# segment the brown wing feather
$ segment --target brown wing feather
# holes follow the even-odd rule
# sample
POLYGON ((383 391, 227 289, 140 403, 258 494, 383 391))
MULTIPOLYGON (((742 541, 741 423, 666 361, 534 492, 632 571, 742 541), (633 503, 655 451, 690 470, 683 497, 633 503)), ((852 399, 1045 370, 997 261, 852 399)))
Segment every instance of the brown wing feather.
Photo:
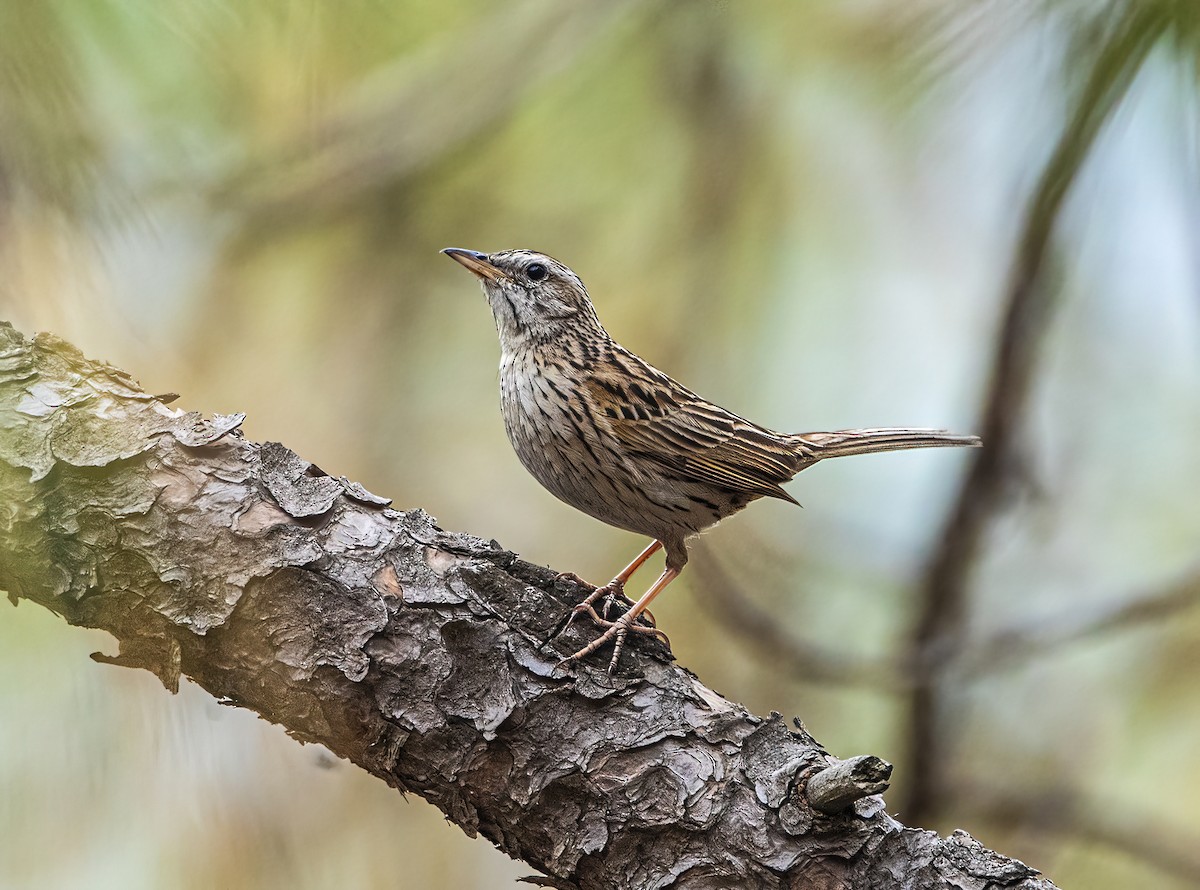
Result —
POLYGON ((686 481, 722 487, 736 493, 777 498, 797 503, 780 485, 791 479, 804 463, 803 456, 787 438, 704 401, 660 371, 622 349, 612 355, 611 362, 599 362, 582 388, 593 403, 596 415, 626 451, 656 463, 686 481))

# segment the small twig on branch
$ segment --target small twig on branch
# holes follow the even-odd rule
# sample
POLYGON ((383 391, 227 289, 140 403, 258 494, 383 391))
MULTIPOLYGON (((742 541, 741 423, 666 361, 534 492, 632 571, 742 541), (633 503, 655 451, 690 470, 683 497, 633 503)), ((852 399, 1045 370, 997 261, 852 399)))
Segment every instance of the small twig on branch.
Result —
POLYGON ((818 772, 809 779, 805 791, 806 797, 815 809, 828 814, 834 814, 844 811, 857 801, 882 792, 888 788, 892 770, 891 764, 874 755, 861 755, 837 763, 818 772))

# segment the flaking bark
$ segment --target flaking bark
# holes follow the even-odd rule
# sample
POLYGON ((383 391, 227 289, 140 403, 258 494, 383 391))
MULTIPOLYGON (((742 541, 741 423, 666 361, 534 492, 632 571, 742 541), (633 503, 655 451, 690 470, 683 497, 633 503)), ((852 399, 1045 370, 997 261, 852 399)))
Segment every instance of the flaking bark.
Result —
POLYGON ((170 408, 117 369, 90 360, 50 335, 28 341, 5 324, 0 329, 0 589, 50 608, 73 624, 105 629, 119 640, 120 654, 99 660, 151 670, 173 691, 185 675, 222 701, 251 709, 302 739, 321 743, 394 787, 421 795, 459 826, 542 871, 549 886, 591 888, 992 888, 1053 889, 1033 869, 984 848, 962 831, 948 837, 906 828, 887 815, 881 797, 865 797, 835 816, 813 809, 804 792, 809 777, 836 763, 801 727, 790 728, 777 713, 762 719, 708 689, 650 640, 636 640, 616 678, 604 675, 604 659, 556 673, 555 664, 593 632, 582 624, 563 638, 561 651, 539 645, 582 591, 492 542, 440 530, 424 511, 399 511, 354 483, 322 473, 281 445, 250 443, 237 430, 240 414, 206 419, 170 408))

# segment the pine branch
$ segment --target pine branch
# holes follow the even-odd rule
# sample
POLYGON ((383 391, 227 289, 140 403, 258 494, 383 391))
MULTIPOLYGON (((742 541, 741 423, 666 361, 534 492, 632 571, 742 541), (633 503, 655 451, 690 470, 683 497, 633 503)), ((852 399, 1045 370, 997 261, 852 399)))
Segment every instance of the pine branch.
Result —
POLYGON ((1013 888, 1053 890, 1033 869, 985 849, 969 837, 906 829, 887 815, 876 792, 886 783, 886 763, 832 760, 804 730, 789 728, 777 713, 763 720, 707 688, 652 643, 637 641, 616 678, 605 676, 603 660, 563 674, 554 664, 583 639, 568 634, 560 653, 539 647, 551 627, 582 591, 490 542, 441 530, 420 510, 401 512, 353 483, 324 474, 278 443, 252 443, 238 433, 239 414, 206 419, 169 408, 120 370, 88 360, 68 344, 45 334, 30 342, 5 324, 0 329, 0 585, 13 599, 37 602, 77 625, 104 629, 118 639, 121 653, 102 661, 151 670, 173 691, 184 675, 224 702, 251 709, 303 740, 319 742, 392 786, 421 795, 470 835, 479 835, 545 873, 541 885, 581 888, 1013 888))

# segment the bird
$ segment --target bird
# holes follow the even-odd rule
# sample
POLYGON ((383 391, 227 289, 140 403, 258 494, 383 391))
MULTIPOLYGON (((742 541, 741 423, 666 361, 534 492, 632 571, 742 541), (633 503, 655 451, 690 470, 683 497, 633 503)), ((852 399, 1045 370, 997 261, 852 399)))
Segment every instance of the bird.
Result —
POLYGON ((789 434, 768 429, 702 398, 621 345, 603 328, 583 281, 568 266, 545 254, 523 248, 484 253, 458 247, 441 251, 479 278, 493 314, 501 348, 500 371, 501 408, 506 433, 521 463, 539 483, 560 500, 605 523, 650 538, 652 542, 607 584, 599 587, 574 608, 552 638, 579 614, 587 614, 603 631, 589 643, 558 664, 579 663, 608 643, 614 644, 607 673, 615 672, 629 632, 666 637, 646 611, 654 599, 679 575, 688 561, 687 540, 764 496, 799 504, 782 486, 800 472, 827 458, 927 447, 981 446, 980 438, 936 429, 902 428, 857 429, 789 434), (655 582, 620 616, 610 621, 610 607, 637 570, 661 547, 666 564, 655 582), (605 597, 603 616, 594 606, 605 597))

